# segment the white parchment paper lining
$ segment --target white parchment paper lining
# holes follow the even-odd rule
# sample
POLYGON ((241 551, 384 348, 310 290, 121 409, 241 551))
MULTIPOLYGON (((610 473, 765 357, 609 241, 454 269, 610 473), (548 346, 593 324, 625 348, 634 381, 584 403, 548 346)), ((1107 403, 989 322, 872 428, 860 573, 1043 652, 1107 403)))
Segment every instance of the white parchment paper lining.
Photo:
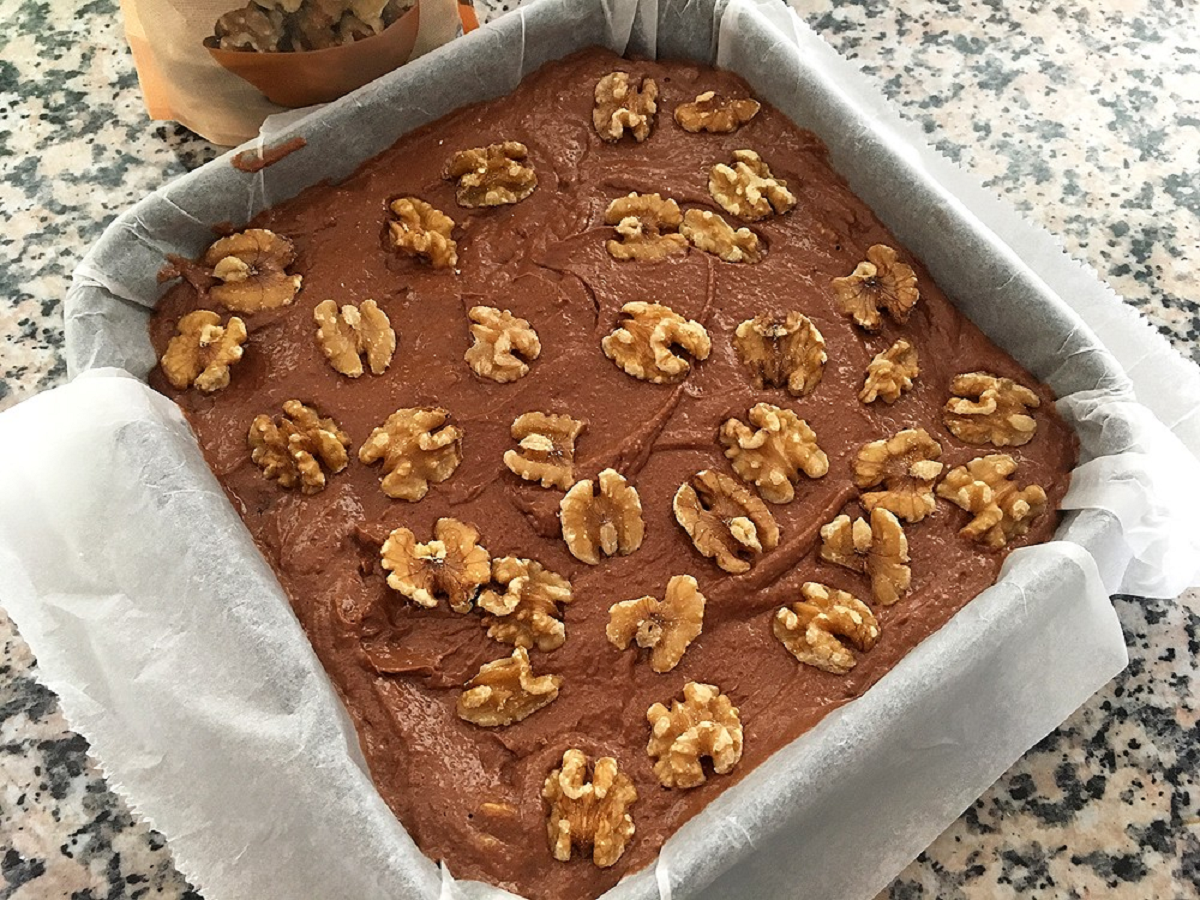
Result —
MULTIPOLYGON (((912 653, 860 700, 835 713, 726 792, 667 842, 657 864, 617 885, 610 898, 705 896, 867 898, 880 888, 1016 759, 1125 664, 1125 647, 1107 595, 1116 590, 1169 595, 1196 581, 1198 551, 1185 515, 1199 486, 1196 372, 1051 241, 928 149, 856 72, 783 8, 766 1, 541 0, 280 131, 279 140, 302 133, 309 146, 254 176, 220 161, 166 187, 118 219, 81 265, 67 303, 68 355, 73 373, 113 365, 141 377, 154 363, 144 324, 161 290, 153 278, 166 252, 196 253, 211 240, 212 223, 237 222, 323 178, 339 178, 413 128, 468 100, 503 94, 540 63, 596 42, 623 51, 716 61, 745 75, 757 93, 823 136, 836 165, 972 319, 1063 397, 1059 407, 1080 433, 1085 461, 1075 473, 1058 541, 1012 553, 1000 580, 912 653), (869 848, 866 859, 847 864, 847 847, 869 848), (1157 386, 1182 388, 1183 402, 1157 386)), ((454 880, 420 854, 371 786, 343 712, 273 575, 220 490, 175 406, 129 376, 105 368, 0 415, 0 594, 39 659, 40 671, 118 790, 169 839, 179 867, 209 898, 496 897, 494 888, 454 880)))

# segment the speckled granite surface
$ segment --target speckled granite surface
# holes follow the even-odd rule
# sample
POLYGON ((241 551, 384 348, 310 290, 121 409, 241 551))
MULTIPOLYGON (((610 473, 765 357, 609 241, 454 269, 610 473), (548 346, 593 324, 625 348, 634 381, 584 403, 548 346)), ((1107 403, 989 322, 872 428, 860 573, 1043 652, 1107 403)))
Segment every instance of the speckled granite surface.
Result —
MULTIPOLYGON (((1178 0, 792 0, 799 12, 841 52, 857 61, 934 144, 1057 235, 1191 357, 1200 356, 1200 7, 1178 0)), ((894 898, 1200 898, 1200 731, 1196 659, 1200 649, 1200 593, 1175 601, 1115 600, 1131 649, 1131 667, 1028 754, 909 867, 882 896, 894 898)), ((113 215, 169 178, 212 157, 214 149, 175 126, 145 121, 114 0, 0 0, 0 386, 0 410, 62 380, 60 302, 76 259, 113 215)), ((197 897, 173 867, 169 847, 108 790, 82 739, 69 732, 53 696, 38 684, 36 664, 5 615, 0 616, 0 898, 197 897)), ((481 18, 504 6, 497 0, 480 0, 481 18)), ((846 865, 864 848, 847 848, 846 865)))

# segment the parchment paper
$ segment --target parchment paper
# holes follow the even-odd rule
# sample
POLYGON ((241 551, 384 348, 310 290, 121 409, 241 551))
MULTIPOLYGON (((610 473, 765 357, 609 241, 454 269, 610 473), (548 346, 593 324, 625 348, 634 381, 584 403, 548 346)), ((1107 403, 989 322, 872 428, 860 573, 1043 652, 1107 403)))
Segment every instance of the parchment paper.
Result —
MULTIPOLYGON (((867 898, 880 888, 1015 760, 1125 664, 1124 645, 1107 595, 1117 589, 1172 595, 1197 579, 1197 540, 1184 514, 1200 485, 1195 420, 1183 404, 1148 395, 1160 416, 1138 403, 1131 376, 1165 372, 1187 395, 1197 376, 1145 328, 1126 328, 1111 296, 1052 242, 979 190, 902 126, 881 97, 784 8, 769 2, 541 0, 278 132, 280 141, 301 133, 309 145, 255 176, 231 169, 226 158, 168 186, 120 218, 82 263, 67 302, 68 356, 73 373, 114 364, 141 378, 154 363, 144 324, 161 290, 153 279, 167 251, 195 254, 211 241, 214 222, 237 222, 323 178, 339 178, 409 130, 465 102, 505 93, 538 64, 588 45, 718 62, 744 74, 757 92, 827 140, 835 164, 973 320, 1063 397, 1059 407, 1079 432, 1086 462, 1076 471, 1058 541, 1013 553, 1000 580, 906 658, 862 698, 835 713, 725 793, 667 842, 657 864, 617 885, 610 898, 707 896, 867 898), (1094 322, 1118 343, 1127 372, 1089 326, 1094 322), (1088 314, 1087 325, 1058 294, 1063 293, 1088 314), (867 849, 847 864, 847 847, 867 849)), ((212 900, 246 897, 497 897, 495 889, 456 881, 425 859, 388 814, 364 773, 344 717, 273 576, 219 490, 173 405, 130 378, 103 371, 0 415, 0 465, 18 477, 0 484, 0 594, 39 658, 42 675, 119 790, 168 837, 181 870, 212 900)))

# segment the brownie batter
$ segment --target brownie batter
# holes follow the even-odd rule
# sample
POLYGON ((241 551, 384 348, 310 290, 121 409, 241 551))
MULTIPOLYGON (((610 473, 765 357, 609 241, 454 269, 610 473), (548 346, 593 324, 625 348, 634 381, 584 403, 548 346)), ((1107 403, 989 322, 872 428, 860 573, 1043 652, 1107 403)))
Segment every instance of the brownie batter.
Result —
MULTIPOLYGON (((675 106, 711 89, 723 96, 752 96, 736 75, 682 62, 631 62, 593 49, 545 66, 505 98, 464 108, 405 137, 342 183, 317 185, 253 221, 294 241, 303 287, 292 306, 244 317, 251 333, 229 388, 212 395, 171 389, 158 370, 150 380, 184 408, 214 471, 275 571, 357 727, 373 780, 420 848, 459 878, 481 879, 534 899, 593 897, 653 860, 664 841, 714 797, 835 708, 857 697, 996 578, 1005 553, 988 551, 957 534, 971 516, 943 499, 925 521, 907 526, 913 589, 893 607, 874 607, 883 635, 845 677, 800 665, 772 634, 772 615, 812 579, 871 600, 866 578, 818 559, 819 528, 840 513, 861 515, 850 467, 861 445, 921 426, 941 443, 946 470, 991 452, 1009 452, 1019 463, 1017 481, 1042 485, 1056 510, 1076 459, 1076 439, 1054 410, 1052 394, 961 315, 830 166, 822 142, 769 106, 733 135, 685 133, 671 117, 675 106), (529 651, 535 672, 565 676, 560 698, 517 725, 486 730, 461 720, 454 711, 460 688, 485 662, 509 656, 513 648, 487 638, 480 614, 416 608, 386 586, 378 549, 390 530, 404 525, 425 542, 442 515, 473 523, 491 556, 530 557, 570 579, 576 601, 565 607, 566 643, 552 652, 529 651), (717 440, 718 425, 762 401, 793 409, 811 425, 831 463, 827 476, 799 483, 795 502, 770 507, 782 530, 781 544, 744 575, 729 575, 698 553, 672 514, 672 497, 685 478, 706 467, 733 474, 717 440), (798 197, 794 210, 751 225, 768 248, 761 264, 729 264, 695 249, 656 263, 614 260, 605 252, 607 204, 630 191, 660 193, 687 208, 719 210, 706 189, 709 169, 742 148, 755 149, 798 197), (647 534, 639 551, 589 567, 570 555, 560 537, 556 511, 563 492, 519 480, 502 463, 514 417, 531 410, 568 414, 588 423, 577 444, 577 479, 615 466, 640 492, 647 534), (600 870, 578 850, 569 864, 553 860, 547 841, 542 782, 569 748, 615 757, 637 786, 636 835, 615 867, 600 870), (715 684, 740 708, 746 751, 734 771, 689 791, 661 788, 646 752, 648 706, 677 698, 690 680, 715 684), (380 489, 381 469, 357 462, 357 447, 397 407, 444 406, 464 432, 463 461, 453 476, 416 503, 389 499, 380 489), (246 430, 257 413, 279 414, 295 398, 334 418, 352 438, 351 465, 314 496, 282 489, 251 462, 246 430), (624 374, 599 349, 624 302, 654 300, 706 325, 713 350, 679 385, 653 385, 624 374), (648 594, 659 597, 675 574, 693 574, 708 601, 702 633, 672 672, 656 675, 642 650, 617 651, 604 637, 610 604, 648 594), (811 318, 826 340, 828 361, 820 387, 799 401, 778 388, 756 389, 731 340, 740 321, 797 309, 811 318), (940 414, 953 375, 978 369, 1012 378, 1038 391, 1037 435, 1025 448, 963 445, 944 428, 940 414), (831 280, 850 273, 876 242, 896 247, 918 273, 921 298, 908 322, 867 336, 837 310, 831 280), (324 300, 356 304, 372 297, 388 313, 399 340, 387 374, 350 379, 335 373, 316 343, 312 307, 324 300), (525 142, 540 183, 528 200, 492 209, 462 209, 440 171, 452 152, 506 140, 525 142), (510 310, 536 328, 543 350, 527 376, 507 385, 481 380, 466 365, 469 308, 481 304, 510 310), (383 249, 386 200, 409 195, 424 199, 456 220, 458 270, 440 270, 383 249), (655 129, 645 142, 602 142, 592 126, 593 86, 615 68, 656 78, 660 92, 655 129), (913 389, 892 406, 857 400, 869 361, 902 336, 918 347, 921 371, 913 389)), ((150 325, 160 355, 182 315, 211 303, 186 282, 167 293, 150 325)), ((1009 548, 1050 539, 1057 514, 1048 513, 1009 548)))

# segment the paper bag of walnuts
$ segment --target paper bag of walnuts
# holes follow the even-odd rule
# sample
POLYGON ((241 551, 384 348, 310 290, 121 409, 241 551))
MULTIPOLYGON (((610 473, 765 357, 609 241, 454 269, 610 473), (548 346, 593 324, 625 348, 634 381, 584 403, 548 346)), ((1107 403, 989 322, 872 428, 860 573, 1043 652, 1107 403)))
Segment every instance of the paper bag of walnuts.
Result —
POLYGON ((232 146, 254 136, 265 117, 284 110, 330 101, 478 26, 470 0, 121 0, 126 31, 150 118, 177 120, 215 143, 232 146))

